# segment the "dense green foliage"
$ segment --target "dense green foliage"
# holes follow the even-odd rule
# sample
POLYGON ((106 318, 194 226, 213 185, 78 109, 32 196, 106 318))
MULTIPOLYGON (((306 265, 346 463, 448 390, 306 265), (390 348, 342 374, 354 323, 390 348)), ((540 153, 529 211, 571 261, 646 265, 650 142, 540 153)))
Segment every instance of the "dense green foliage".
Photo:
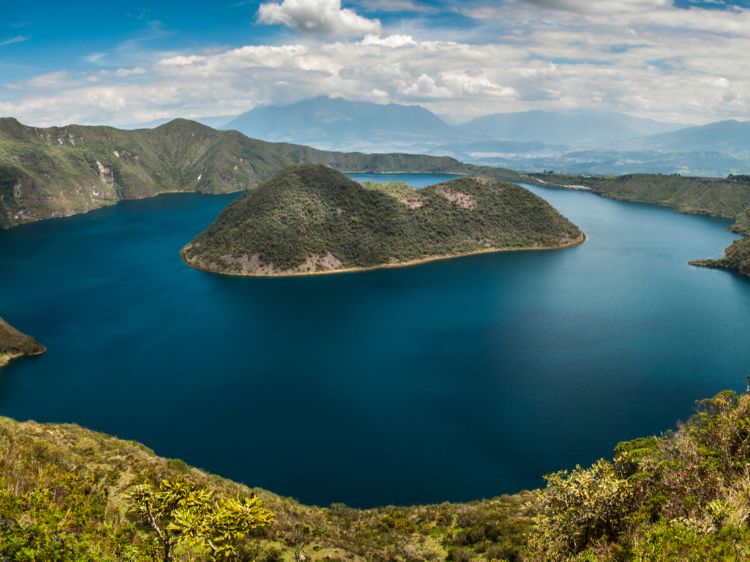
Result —
POLYGON ((529 180, 546 185, 585 187, 598 194, 620 200, 633 201, 668 206, 684 213, 705 214, 733 219, 737 221, 731 229, 743 235, 743 239, 735 242, 726 251, 726 256, 722 259, 694 260, 693 265, 733 269, 750 276, 750 183, 745 175, 730 175, 725 179, 715 178, 683 177, 678 175, 644 174, 634 174, 612 177, 584 176, 572 176, 550 173, 530 174, 529 180))
POLYGON ((640 439, 618 445, 613 461, 600 460, 587 470, 579 468, 549 475, 547 488, 538 493, 537 516, 528 554, 531 559, 560 560, 636 560, 663 561, 750 560, 750 396, 727 391, 699 403, 698 413, 672 433, 659 437, 640 439))
POLYGON ((262 511, 253 513, 250 523, 269 522, 269 509, 276 521, 254 529, 242 528, 242 536, 231 539, 236 552, 229 559, 267 561, 317 560, 373 562, 383 560, 487 560, 516 559, 525 542, 531 514, 525 504, 533 497, 529 493, 472 503, 356 510, 338 504, 327 508, 306 506, 263 490, 248 488, 190 467, 181 461, 161 458, 138 443, 121 440, 72 425, 21 423, 0 417, 0 559, 17 562, 163 560, 164 548, 151 524, 143 516, 144 499, 158 503, 161 522, 174 523, 172 534, 198 540, 175 540, 170 549, 174 561, 208 561, 215 555, 202 539, 226 528, 226 512, 258 507, 255 497, 262 502, 262 511), (172 509, 172 500, 198 496, 199 518, 175 517, 181 509, 172 509), (177 482, 182 490, 172 493, 177 482))
POLYGON ((0 366, 3 366, 11 358, 24 356, 39 355, 45 351, 45 347, 33 338, 20 332, 11 326, 0 317, 0 366))
POLYGON ((169 560, 286 560, 373 561, 487 561, 491 560, 564 561, 657 561, 750 560, 750 396, 727 391, 698 403, 698 412, 674 432, 618 444, 613 460, 599 460, 591 467, 550 474, 545 489, 470 503, 357 510, 340 505, 323 508, 307 506, 262 490, 256 490, 201 472, 180 461, 160 458, 141 445, 69 425, 45 425, 0 418, 0 561, 166 560, 164 543, 155 529, 168 530, 169 560))
POLYGON ((297 165, 284 170, 228 207, 210 227, 185 248, 183 254, 188 263, 211 270, 233 273, 265 274, 319 271, 380 266, 439 256, 455 255, 488 249, 558 247, 574 242, 581 237, 580 231, 542 199, 519 186, 485 178, 463 178, 421 189, 414 189, 402 184, 369 184, 364 188, 339 172, 320 165, 297 165))
POLYGON ((372 154, 328 152, 291 144, 265 142, 248 138, 235 131, 218 131, 191 121, 176 120, 156 128, 126 131, 109 127, 76 126, 37 128, 25 126, 14 119, 0 117, 0 229, 25 222, 87 211, 125 199, 142 198, 169 191, 194 191, 204 193, 222 193, 250 189, 288 165, 298 163, 318 163, 348 171, 414 171, 441 172, 459 170, 463 165, 452 158, 397 154, 372 154))
POLYGON ((137 485, 125 497, 133 503, 131 511, 143 525, 153 531, 161 547, 163 562, 173 561, 175 548, 180 545, 192 546, 199 551, 207 551, 212 560, 235 560, 239 555, 238 543, 255 529, 266 527, 273 523, 274 516, 257 496, 217 497, 214 492, 184 480, 171 481, 163 479, 157 487, 146 484, 137 485))

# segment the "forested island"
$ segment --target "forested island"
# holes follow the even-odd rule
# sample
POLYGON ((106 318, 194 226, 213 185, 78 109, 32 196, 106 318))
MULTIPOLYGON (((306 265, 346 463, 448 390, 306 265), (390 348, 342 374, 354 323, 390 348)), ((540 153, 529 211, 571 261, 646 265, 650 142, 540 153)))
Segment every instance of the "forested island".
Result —
POLYGON ((182 250, 183 259, 191 266, 214 272, 241 275, 290 275, 323 273, 400 266, 475 253, 520 250, 559 249, 582 243, 584 234, 541 198, 516 185, 487 178, 462 178, 420 189, 401 184, 370 184, 362 186, 341 173, 321 165, 297 165, 284 170, 229 206, 211 226, 182 250))
POLYGON ((590 467, 548 474, 546 488, 475 502, 359 510, 337 504, 326 508, 302 505, 294 500, 210 475, 179 460, 161 458, 142 445, 70 425, 41 424, 0 418, 0 559, 18 561, 141 560, 368 561, 465 561, 524 560, 528 561, 637 560, 661 561, 744 560, 750 557, 750 476, 750 396, 727 391, 697 404, 697 413, 673 432, 618 444, 612 460, 599 460, 590 467))
POLYGON ((7 365, 12 359, 22 357, 40 355, 46 351, 45 347, 32 337, 24 334, 15 329, 0 317, 0 367, 7 365))

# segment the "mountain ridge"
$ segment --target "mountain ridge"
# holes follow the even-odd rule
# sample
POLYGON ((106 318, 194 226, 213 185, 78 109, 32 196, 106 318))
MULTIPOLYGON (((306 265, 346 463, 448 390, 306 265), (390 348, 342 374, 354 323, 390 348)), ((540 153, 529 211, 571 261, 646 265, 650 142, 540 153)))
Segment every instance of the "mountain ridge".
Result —
MULTIPOLYGON (((236 131, 218 131, 188 120, 177 119, 156 128, 127 131, 111 127, 70 125, 62 127, 38 128, 24 125, 12 118, 1 118, 0 123, 0 229, 31 221, 70 215, 110 205, 124 199, 136 199, 170 191, 209 193, 225 193, 250 189, 288 165, 300 163, 317 163, 348 171, 400 171, 441 172, 461 170, 464 164, 449 157, 413 155, 400 153, 373 154, 332 152, 286 143, 271 143, 249 138, 236 131)), ((515 172, 507 171, 507 177, 516 177, 515 172)))

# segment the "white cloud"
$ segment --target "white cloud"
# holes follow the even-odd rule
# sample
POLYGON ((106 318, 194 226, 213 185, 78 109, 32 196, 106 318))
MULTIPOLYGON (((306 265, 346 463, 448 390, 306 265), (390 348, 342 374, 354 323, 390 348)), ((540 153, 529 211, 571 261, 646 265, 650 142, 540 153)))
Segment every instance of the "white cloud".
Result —
POLYGON ((28 36, 17 35, 17 36, 4 40, 0 40, 0 47, 2 47, 27 41, 31 38, 28 36))
POLYGON ((669 6, 672 4, 671 0, 522 0, 523 2, 545 8, 585 13, 593 13, 606 14, 632 12, 641 12, 655 8, 669 6))
POLYGON ((422 39, 439 32, 404 24, 398 34, 367 34, 361 39, 270 45, 252 45, 208 51, 142 55, 135 63, 81 73, 56 73, 0 88, 0 111, 37 125, 71 122, 100 123, 130 123, 163 117, 235 114, 261 104, 281 104, 321 95, 338 96, 354 100, 422 104, 434 111, 460 119, 493 112, 535 109, 574 108, 604 109, 684 123, 697 123, 729 118, 750 119, 750 10, 678 9, 670 5, 613 14, 546 10, 519 0, 463 8, 462 13, 477 20, 471 36, 452 35, 453 41, 422 39))
POLYGON ((361 36, 371 34, 379 34, 381 30, 380 22, 362 17, 350 9, 342 8, 341 0, 284 0, 280 3, 265 3, 260 5, 257 16, 259 22, 267 24, 281 24, 303 33, 328 37, 343 36, 361 36))

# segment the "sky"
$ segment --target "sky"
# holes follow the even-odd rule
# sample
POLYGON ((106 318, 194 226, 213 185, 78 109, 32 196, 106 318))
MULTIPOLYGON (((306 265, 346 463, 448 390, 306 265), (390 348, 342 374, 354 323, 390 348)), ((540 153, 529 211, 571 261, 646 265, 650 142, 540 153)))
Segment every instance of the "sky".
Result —
POLYGON ((539 109, 612 111, 683 124, 698 124, 727 119, 750 120, 750 0, 348 0, 247 0, 107 2, 44 0, 26 1, 2 0, 0 8, 0 113, 38 127, 71 123, 127 125, 174 117, 232 116, 259 106, 286 104, 321 95, 382 103, 419 104, 452 121, 464 121, 483 114, 539 109))

